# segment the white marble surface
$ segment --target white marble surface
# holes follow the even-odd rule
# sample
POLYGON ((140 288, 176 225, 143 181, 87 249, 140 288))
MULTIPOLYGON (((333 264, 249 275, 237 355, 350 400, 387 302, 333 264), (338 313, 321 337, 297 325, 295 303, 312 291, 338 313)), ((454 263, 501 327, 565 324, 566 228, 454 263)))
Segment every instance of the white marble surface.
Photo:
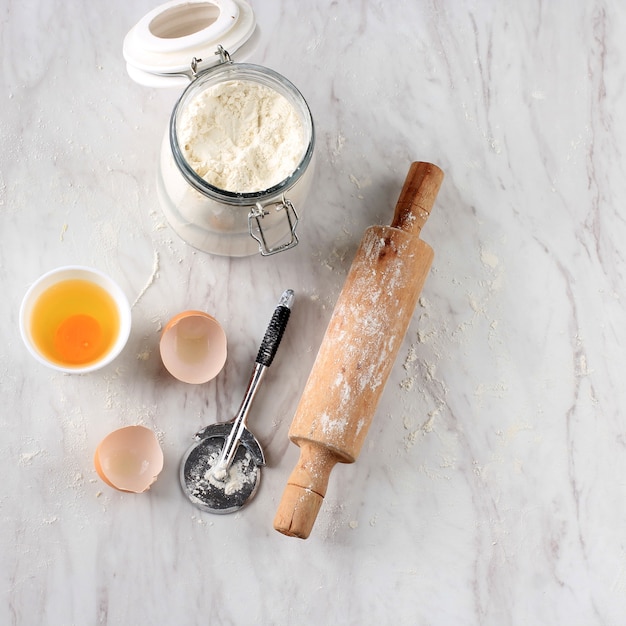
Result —
POLYGON ((283 73, 303 90, 316 120, 318 166, 297 249, 271 258, 225 259, 194 252, 165 227, 155 192, 155 172, 161 135, 178 92, 142 88, 128 79, 120 50, 126 32, 155 2, 7 2, 1 5, 0 254, 2 357, 0 363, 0 466, 5 485, 0 492, 0 624, 189 624, 620 625, 626 618, 626 333, 624 259, 626 184, 626 8, 618 0, 527 2, 448 1, 382 2, 253 2, 262 35, 252 60, 283 73), (334 469, 325 503, 310 539, 285 538, 272 529, 273 514, 299 450, 287 441, 287 429, 358 242, 367 225, 388 223, 410 161, 427 160, 442 166, 447 176, 423 236, 437 252, 434 265, 358 462, 334 469), (133 305, 133 329, 128 346, 112 367, 81 377, 57 374, 35 363, 21 344, 16 324, 20 299, 30 283, 48 268, 75 263, 97 266, 120 282, 133 305), (254 405, 249 425, 263 443, 268 460, 258 497, 237 515, 212 517, 193 508, 180 494, 177 463, 198 428, 230 417, 240 401, 260 339, 281 290, 295 288, 298 298, 285 340, 254 405), (185 386, 164 373, 157 350, 160 329, 172 315, 186 308, 204 308, 223 321, 231 344, 227 366, 216 380, 202 387, 185 386), (99 481, 91 463, 96 444, 110 430, 137 422, 156 429, 165 451, 165 470, 148 494, 117 493, 99 481))

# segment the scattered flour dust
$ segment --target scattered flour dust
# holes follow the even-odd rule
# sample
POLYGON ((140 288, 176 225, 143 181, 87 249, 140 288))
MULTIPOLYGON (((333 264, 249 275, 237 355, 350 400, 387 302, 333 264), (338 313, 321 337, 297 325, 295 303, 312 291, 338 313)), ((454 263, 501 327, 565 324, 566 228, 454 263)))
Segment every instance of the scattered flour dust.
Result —
MULTIPOLYGON (((230 468, 225 474, 222 479, 218 480, 215 476, 214 468, 206 471, 203 478, 216 488, 223 489, 226 495, 231 495, 240 491, 244 485, 250 483, 251 476, 248 470, 251 458, 248 453, 242 460, 235 461, 230 468)), ((213 460, 217 462, 217 454, 213 460)))
POLYGON ((339 130, 335 138, 334 144, 329 140, 329 146, 330 160, 333 165, 336 162, 338 157, 340 156, 343 150, 345 143, 346 139, 344 135, 343 136, 339 130))
MULTIPOLYGON (((403 425, 407 433, 404 439, 404 447, 406 451, 410 450, 420 438, 434 431, 435 422, 437 417, 446 404, 445 397, 447 390, 445 383, 436 377, 437 371, 436 364, 424 362, 419 355, 419 344, 435 339, 437 334, 436 330, 426 331, 418 328, 417 335, 417 344, 410 344, 403 366, 408 375, 400 383, 400 388, 407 392, 414 389, 420 380, 428 381, 431 399, 437 407, 428 412, 426 419, 422 421, 410 416, 405 415, 403 419, 403 425)), ((431 305, 422 295, 418 302, 420 307, 425 310, 423 317, 428 318, 428 309, 431 305)), ((425 395, 426 391, 420 389, 425 395)))
POLYGON ((371 178, 367 177, 363 179, 359 180, 357 177, 350 173, 349 178, 350 182, 359 190, 364 189, 362 188, 370 187, 372 184, 371 178))
POLYGON ((301 161, 306 147, 304 129, 297 111, 285 97, 273 89, 255 82, 242 80, 231 80, 208 87, 192 98, 181 114, 178 127, 179 143, 186 159, 195 172, 210 184, 220 189, 233 192, 254 192, 267 189, 279 183, 293 173, 301 161))
POLYGON ((400 382, 400 386, 403 390, 408 391, 410 391, 414 386, 416 381, 416 377, 406 377, 400 382))
POLYGON ((220 455, 220 451, 213 451, 206 459, 209 468, 206 470, 204 465, 200 466, 194 470, 191 477, 193 482, 191 489, 192 495, 200 496, 206 492, 210 487, 223 491, 225 495, 231 495, 239 492, 248 484, 252 482, 256 479, 256 473, 250 469, 252 461, 252 457, 247 450, 244 458, 234 461, 222 480, 216 478, 215 471, 215 467, 220 455))
POLYGON ((141 299, 152 285, 158 276, 159 270, 159 254, 155 249, 153 260, 153 265, 150 277, 135 299, 130 308, 134 308, 141 299))
POLYGON ((35 458, 42 454, 43 450, 39 449, 32 449, 21 453, 19 459, 19 464, 23 466, 31 464, 35 458))
POLYGON ((137 354, 137 360, 144 361, 146 361, 150 359, 151 353, 150 349, 146 348, 145 348, 137 354))
POLYGON ((496 255, 482 247, 480 253, 481 262, 486 266, 494 270, 499 264, 499 259, 496 255))
MULTIPOLYGON (((327 539, 334 537, 339 531, 343 531, 347 528, 351 530, 358 530, 360 527, 360 521, 347 513, 345 504, 343 504, 327 499, 324 504, 324 515, 320 515, 317 522, 317 526, 321 534, 327 539)), ((374 514, 369 520, 369 526, 373 528, 378 524, 378 515, 374 514)))
POLYGON ((416 420, 406 415, 403 420, 403 426, 408 432, 404 439, 404 447, 407 452, 415 445, 419 438, 433 432, 436 418, 440 412, 439 408, 429 412, 425 421, 417 425, 416 420))

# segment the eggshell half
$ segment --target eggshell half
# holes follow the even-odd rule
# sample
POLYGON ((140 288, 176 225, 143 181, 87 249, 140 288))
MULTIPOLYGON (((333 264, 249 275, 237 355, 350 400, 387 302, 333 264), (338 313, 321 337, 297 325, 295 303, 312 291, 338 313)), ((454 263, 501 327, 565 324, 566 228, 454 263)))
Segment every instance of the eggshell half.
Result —
POLYGON ((121 491, 141 493, 147 490, 156 480, 163 467, 163 453, 155 433, 148 428, 141 426, 130 426, 113 431, 103 439, 97 447, 94 456, 94 466, 101 479, 110 486, 121 491))
POLYGON ((160 352, 163 364, 174 377, 183 382, 194 384, 206 383, 214 378, 223 368, 227 355, 227 342, 225 332, 217 320, 203 311, 186 311, 179 314, 170 320, 163 331, 160 342, 160 352))

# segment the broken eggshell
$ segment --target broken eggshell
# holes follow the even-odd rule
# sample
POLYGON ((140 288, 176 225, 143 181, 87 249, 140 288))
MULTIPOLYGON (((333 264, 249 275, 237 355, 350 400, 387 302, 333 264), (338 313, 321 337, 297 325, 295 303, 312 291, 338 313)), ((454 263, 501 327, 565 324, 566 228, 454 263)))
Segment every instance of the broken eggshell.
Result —
POLYGON ((165 367, 174 377, 183 382, 193 384, 201 384, 212 380, 222 369, 226 360, 227 352, 227 342, 225 332, 217 320, 203 311, 190 310, 180 313, 171 319, 163 330, 160 342, 160 352, 162 361, 165 367))
POLYGON ((94 466, 101 479, 110 486, 121 491, 137 493, 145 492, 156 480, 163 467, 163 453, 155 433, 148 428, 141 426, 129 426, 114 431, 105 437, 97 447, 94 456, 94 466))

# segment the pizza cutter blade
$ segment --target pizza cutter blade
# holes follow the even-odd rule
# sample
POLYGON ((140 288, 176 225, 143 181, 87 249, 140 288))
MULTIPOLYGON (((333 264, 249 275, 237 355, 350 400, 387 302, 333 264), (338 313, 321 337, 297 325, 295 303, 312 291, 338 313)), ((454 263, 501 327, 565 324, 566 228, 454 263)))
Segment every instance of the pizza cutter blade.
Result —
POLYGON ((260 477, 260 467, 265 464, 264 454, 258 441, 246 425, 247 415, 260 383, 274 358, 288 322, 295 293, 289 289, 282 294, 262 341, 245 395, 235 418, 229 422, 209 425, 195 435, 195 442, 184 455, 180 467, 180 482, 186 496, 197 507, 210 513, 225 514, 237 511, 253 497, 258 488, 260 477))

